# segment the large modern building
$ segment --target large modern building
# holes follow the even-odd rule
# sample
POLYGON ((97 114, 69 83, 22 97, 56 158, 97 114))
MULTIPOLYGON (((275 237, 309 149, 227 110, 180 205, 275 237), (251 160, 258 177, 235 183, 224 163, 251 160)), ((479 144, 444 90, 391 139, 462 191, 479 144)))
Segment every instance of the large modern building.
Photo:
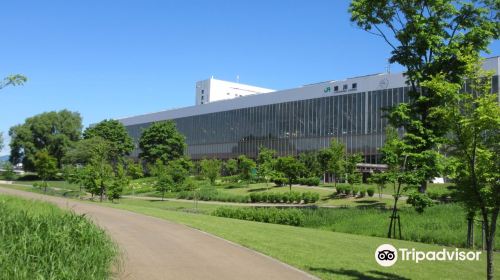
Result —
MULTIPOLYGON (((302 152, 317 150, 327 147, 333 138, 344 142, 349 153, 362 153, 367 164, 380 164, 379 148, 384 144, 384 131, 387 124, 383 109, 408 101, 408 87, 402 74, 384 73, 350 78, 343 80, 335 80, 306 85, 296 88, 279 91, 211 79, 196 83, 196 105, 179 109, 169 110, 120 119, 136 142, 140 136, 142 130, 154 122, 169 120, 175 121, 178 129, 186 138, 188 155, 194 159, 214 157, 224 159, 237 157, 242 154, 252 157, 256 156, 260 145, 276 150, 279 155, 296 155, 302 152)), ((494 57, 485 61, 484 68, 493 71, 492 92, 499 92, 500 57, 494 57)))

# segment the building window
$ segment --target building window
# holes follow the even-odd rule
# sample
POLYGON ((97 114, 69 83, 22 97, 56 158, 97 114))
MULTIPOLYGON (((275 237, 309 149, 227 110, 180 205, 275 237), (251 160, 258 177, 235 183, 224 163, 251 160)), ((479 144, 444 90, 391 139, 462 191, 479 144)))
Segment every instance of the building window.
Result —
POLYGON ((204 90, 202 88, 201 93, 202 94, 204 94, 204 90))
POLYGON ((336 92, 340 89, 339 88, 338 86, 334 86, 334 92, 336 92))
POLYGON ((352 89, 357 89, 357 83, 352 83, 352 89))
POLYGON ((204 96, 201 96, 201 100, 204 100, 204 96))
POLYGON ((348 89, 348 85, 346 84, 343 85, 343 90, 347 90, 348 89))
POLYGON ((202 104, 204 104, 203 100, 201 103, 202 104))

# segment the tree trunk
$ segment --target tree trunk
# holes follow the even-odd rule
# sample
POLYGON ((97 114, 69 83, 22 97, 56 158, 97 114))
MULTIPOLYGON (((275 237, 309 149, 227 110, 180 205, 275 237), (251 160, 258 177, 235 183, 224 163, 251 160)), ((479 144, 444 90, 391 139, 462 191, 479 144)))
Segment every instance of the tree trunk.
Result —
POLYGON ((427 189, 427 181, 425 180, 422 182, 421 183, 419 188, 419 192, 421 193, 425 193, 427 189))
POLYGON ((163 190, 162 193, 162 201, 164 201, 165 190, 163 190))
POLYGON ((495 208, 493 211, 491 219, 491 225, 486 227, 487 232, 486 233, 486 240, 487 262, 487 279, 489 280, 493 280, 494 278, 494 264, 493 259, 494 255, 493 248, 494 248, 495 234, 497 221, 499 210, 499 208, 495 208))
POLYGON ((104 190, 104 186, 101 182, 100 193, 100 202, 104 201, 103 200, 104 190))

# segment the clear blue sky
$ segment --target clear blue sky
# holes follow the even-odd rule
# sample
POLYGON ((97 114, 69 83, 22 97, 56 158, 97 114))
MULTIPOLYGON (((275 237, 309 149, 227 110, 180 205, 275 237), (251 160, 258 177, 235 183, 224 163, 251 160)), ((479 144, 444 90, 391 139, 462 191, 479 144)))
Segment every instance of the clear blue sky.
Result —
MULTIPOLYGON (((314 1, 273 1, 255 0, 233 1, 214 0, 210 1, 195 0, 157 1, 148 0, 124 1, 7 1, 2 4, 0 51, 0 77, 15 73, 24 73, 30 80, 24 87, 11 87, 0 91, 0 130, 6 134, 11 126, 23 122, 25 118, 45 111, 67 109, 80 112, 85 126, 106 118, 115 118, 192 105, 194 101, 195 82, 213 76, 221 79, 234 80, 238 74, 242 83, 277 89, 293 88, 304 84, 385 71, 390 50, 381 39, 359 29, 350 23, 347 9, 349 1, 318 0, 314 1)), ((492 55, 500 54, 500 43, 494 42, 491 47, 492 55)), ((402 69, 397 66, 392 66, 394 72, 402 69)), ((9 153, 5 148, 0 154, 9 153)))

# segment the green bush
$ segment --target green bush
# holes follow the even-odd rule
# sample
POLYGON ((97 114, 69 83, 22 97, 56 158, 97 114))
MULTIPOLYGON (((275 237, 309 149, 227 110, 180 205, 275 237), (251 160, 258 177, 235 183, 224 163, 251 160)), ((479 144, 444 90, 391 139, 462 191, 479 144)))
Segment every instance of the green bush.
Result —
POLYGON ((320 182, 320 179, 316 177, 311 177, 307 178, 301 178, 297 179, 297 183, 302 185, 313 186, 319 186, 320 182))
POLYGON ((359 188, 359 197, 361 197, 361 198, 366 196, 366 189, 364 188, 359 188))
POLYGON ((369 187, 367 190, 367 193, 369 197, 373 197, 375 192, 375 189, 373 187, 369 187))
POLYGON ((269 223, 288 225, 295 226, 302 226, 304 223, 304 214, 300 210, 294 209, 263 208, 231 207, 218 207, 212 214, 214 216, 260 222, 269 223))
POLYGON ((350 187, 346 186, 343 190, 344 194, 349 195, 350 195, 352 190, 351 189, 350 187))
POLYGON ((341 185, 338 185, 336 188, 336 194, 339 195, 345 194, 345 186, 341 185))

